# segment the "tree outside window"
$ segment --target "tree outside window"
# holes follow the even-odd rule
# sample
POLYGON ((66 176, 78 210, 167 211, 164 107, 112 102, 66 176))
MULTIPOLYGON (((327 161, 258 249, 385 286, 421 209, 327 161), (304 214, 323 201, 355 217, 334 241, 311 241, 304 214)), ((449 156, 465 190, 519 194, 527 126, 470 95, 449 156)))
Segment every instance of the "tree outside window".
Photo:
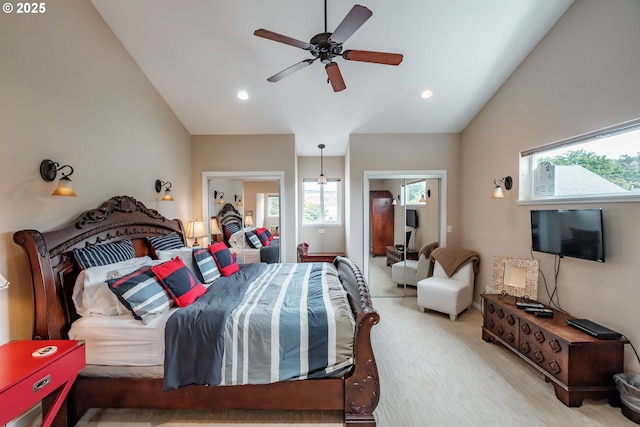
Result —
POLYGON ((529 200, 575 198, 605 198, 609 197, 624 198, 634 198, 640 196, 640 121, 634 121, 555 143, 521 153, 520 172, 522 177, 520 185, 520 200, 529 200))
POLYGON ((279 196, 275 195, 268 195, 267 197, 268 211, 268 217, 279 217, 280 213, 279 204, 279 196))

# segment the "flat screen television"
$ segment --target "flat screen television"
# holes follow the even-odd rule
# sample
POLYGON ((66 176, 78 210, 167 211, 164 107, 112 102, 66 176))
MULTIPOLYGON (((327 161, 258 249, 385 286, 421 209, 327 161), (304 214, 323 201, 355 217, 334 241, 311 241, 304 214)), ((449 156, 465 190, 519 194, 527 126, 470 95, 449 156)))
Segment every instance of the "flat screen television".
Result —
POLYGON ((418 214, 417 210, 413 209, 407 209, 406 212, 406 225, 410 227, 417 228, 418 226, 418 214))
POLYGON ((601 209, 563 209, 559 210, 531 210, 531 225, 532 247, 533 251, 553 254, 561 256, 577 258, 601 262, 605 262, 604 247, 603 216, 601 209))

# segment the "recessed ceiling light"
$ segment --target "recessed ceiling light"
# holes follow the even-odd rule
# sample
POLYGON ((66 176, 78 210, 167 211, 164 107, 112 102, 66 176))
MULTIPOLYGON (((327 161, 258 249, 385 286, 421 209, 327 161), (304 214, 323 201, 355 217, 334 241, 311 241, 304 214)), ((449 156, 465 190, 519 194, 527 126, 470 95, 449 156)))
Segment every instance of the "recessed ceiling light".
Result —
POLYGON ((247 100, 249 97, 248 93, 245 91, 239 91, 237 95, 238 98, 242 100, 247 100))
POLYGON ((424 90, 421 94, 421 98, 426 99, 427 99, 433 96, 433 91, 432 91, 428 89, 426 90, 424 90))

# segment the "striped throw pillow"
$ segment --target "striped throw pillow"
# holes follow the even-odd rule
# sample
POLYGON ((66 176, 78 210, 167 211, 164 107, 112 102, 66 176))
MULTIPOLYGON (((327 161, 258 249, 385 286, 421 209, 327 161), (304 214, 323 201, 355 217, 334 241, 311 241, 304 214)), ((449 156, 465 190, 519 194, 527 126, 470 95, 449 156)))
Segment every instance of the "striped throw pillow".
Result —
POLYGON ((257 249, 261 248, 263 246, 261 242, 259 237, 257 235, 255 230, 252 230, 245 233, 248 243, 252 248, 257 249))
POLYGON ((193 250, 193 257, 196 263, 198 271, 200 272, 202 280, 205 286, 206 287, 220 277, 222 276, 217 266, 212 254, 208 248, 198 248, 193 250))
POLYGON ((223 229, 225 238, 227 240, 235 233, 241 230, 241 228, 239 224, 235 222, 233 222, 223 225, 223 229))
POLYGON ((179 236, 177 232, 173 232, 162 236, 148 237, 147 239, 150 245, 154 252, 161 250, 181 249, 185 246, 183 241, 179 236))
POLYGON ((145 266, 129 274, 119 278, 106 280, 109 288, 127 308, 131 310, 134 317, 146 324, 156 316, 169 310, 174 304, 173 300, 164 288, 161 282, 153 271, 151 266, 145 266))
POLYGON ((106 265, 135 258, 135 252, 131 240, 127 239, 121 241, 97 245, 79 249, 73 249, 73 253, 77 263, 82 270, 87 268, 106 265))

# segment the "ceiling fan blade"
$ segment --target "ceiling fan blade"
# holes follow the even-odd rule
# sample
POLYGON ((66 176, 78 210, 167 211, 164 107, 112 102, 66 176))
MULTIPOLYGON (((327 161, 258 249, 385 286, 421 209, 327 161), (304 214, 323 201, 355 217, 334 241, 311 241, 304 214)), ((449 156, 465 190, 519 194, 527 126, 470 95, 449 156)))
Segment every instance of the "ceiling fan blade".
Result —
POLYGON ((355 5, 345 17, 332 34, 329 40, 339 44, 343 43, 372 16, 372 11, 364 6, 359 5, 355 5))
POLYGON ((337 63, 331 62, 325 66, 329 81, 331 84, 334 92, 338 92, 346 89, 346 86, 337 63))
POLYGON ((299 70, 308 66, 312 64, 316 59, 307 59, 293 65, 278 73, 266 79, 270 82, 276 82, 299 70))
POLYGON ((299 40, 286 36, 264 29, 259 29, 254 32, 254 36, 262 37, 271 40, 307 50, 309 50, 314 47, 307 42, 299 40))
POLYGON ((357 50, 346 50, 342 55, 344 59, 349 60, 382 64, 397 66, 403 61, 403 54, 357 50))

